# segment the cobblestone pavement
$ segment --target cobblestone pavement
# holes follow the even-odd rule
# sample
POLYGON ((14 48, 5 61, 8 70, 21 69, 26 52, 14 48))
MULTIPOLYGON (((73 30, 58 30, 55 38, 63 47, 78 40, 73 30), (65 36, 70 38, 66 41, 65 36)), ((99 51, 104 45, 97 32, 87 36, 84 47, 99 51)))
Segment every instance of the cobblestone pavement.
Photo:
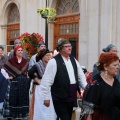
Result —
POLYGON ((3 118, 2 118, 1 114, 0 116, 0 120, 8 120, 3 118))
MULTIPOLYGON (((1 114, 0 115, 0 120, 7 120, 7 118, 3 118, 1 114)), ((28 120, 28 118, 24 119, 21 120, 28 120)), ((30 101, 31 99, 31 95, 33 94, 30 94, 30 101)), ((11 119, 14 120, 18 120, 16 119, 11 119)))
MULTIPOLYGON (((0 116, 0 120, 7 120, 7 118, 3 118, 1 114, 0 116)), ((24 119, 21 120, 28 120, 28 118, 24 119)), ((18 120, 16 119, 11 119, 14 120, 18 120)))

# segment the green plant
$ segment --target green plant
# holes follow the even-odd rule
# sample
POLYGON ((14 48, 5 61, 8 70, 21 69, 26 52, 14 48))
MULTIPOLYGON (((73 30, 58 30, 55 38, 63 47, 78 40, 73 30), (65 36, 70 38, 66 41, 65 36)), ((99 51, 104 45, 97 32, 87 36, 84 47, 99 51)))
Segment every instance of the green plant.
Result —
POLYGON ((54 8, 50 8, 46 7, 48 8, 38 9, 37 13, 40 15, 42 15, 40 16, 46 19, 54 19, 56 16, 56 10, 54 8))

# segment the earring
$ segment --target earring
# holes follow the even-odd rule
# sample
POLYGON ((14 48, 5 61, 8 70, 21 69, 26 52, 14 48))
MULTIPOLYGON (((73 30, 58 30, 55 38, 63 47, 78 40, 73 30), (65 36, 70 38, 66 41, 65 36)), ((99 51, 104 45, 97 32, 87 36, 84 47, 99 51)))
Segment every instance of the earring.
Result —
POLYGON ((105 69, 105 77, 107 80, 108 73, 107 69, 106 71, 105 69))

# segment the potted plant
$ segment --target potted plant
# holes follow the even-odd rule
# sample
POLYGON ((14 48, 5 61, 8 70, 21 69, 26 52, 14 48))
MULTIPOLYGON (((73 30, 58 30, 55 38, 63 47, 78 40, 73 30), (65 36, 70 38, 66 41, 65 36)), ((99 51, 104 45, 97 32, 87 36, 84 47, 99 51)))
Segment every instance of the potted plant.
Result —
POLYGON ((50 8, 46 7, 48 8, 38 9, 37 13, 40 15, 41 15, 42 18, 49 19, 55 19, 56 15, 56 10, 54 8, 50 8))

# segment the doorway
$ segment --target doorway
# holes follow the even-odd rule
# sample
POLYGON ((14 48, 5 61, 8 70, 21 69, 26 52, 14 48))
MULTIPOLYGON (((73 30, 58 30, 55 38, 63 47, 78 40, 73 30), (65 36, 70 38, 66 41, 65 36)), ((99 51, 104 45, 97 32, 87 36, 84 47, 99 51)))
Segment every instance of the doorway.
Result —
POLYGON ((72 54, 77 60, 78 58, 78 50, 79 38, 78 40, 79 36, 79 15, 75 15, 77 14, 69 16, 61 17, 56 18, 56 22, 57 21, 54 25, 54 48, 55 50, 56 44, 59 38, 65 38, 70 41, 70 42, 72 45, 72 54))
POLYGON ((53 49, 55 49, 56 45, 57 42, 59 38, 65 38, 69 40, 72 45, 72 54, 77 60, 78 58, 78 52, 79 36, 79 24, 80 20, 79 7, 79 1, 77 0, 58 0, 56 5, 57 15, 56 20, 55 18, 54 29, 54 45, 53 49))

